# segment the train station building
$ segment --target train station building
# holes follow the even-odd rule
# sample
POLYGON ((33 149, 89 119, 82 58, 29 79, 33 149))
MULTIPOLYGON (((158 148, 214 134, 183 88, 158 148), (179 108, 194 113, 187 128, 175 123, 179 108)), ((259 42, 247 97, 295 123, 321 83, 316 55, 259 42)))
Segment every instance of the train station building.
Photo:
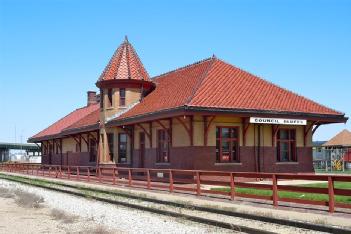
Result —
POLYGON ((289 91, 230 64, 214 56, 154 77, 150 78, 135 50, 126 38, 115 52, 96 83, 100 93, 88 92, 86 106, 75 110, 29 139, 29 142, 42 143, 42 164, 94 166, 99 165, 126 167, 169 168, 226 171, 270 172, 313 172, 312 153, 312 137, 318 127, 324 124, 343 123, 348 121, 344 114, 289 91))

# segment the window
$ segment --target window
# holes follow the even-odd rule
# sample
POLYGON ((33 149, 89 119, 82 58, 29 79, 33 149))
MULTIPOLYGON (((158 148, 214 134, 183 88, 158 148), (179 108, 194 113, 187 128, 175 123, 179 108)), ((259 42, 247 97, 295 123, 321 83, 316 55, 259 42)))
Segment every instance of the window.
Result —
POLYGON ((216 162, 220 163, 235 162, 239 162, 239 148, 238 127, 217 127, 216 130, 216 162))
POLYGON ((59 154, 59 152, 60 146, 59 148, 57 144, 53 145, 55 146, 55 153, 58 154, 59 154))
POLYGON ((128 138, 126 133, 119 133, 118 136, 118 143, 119 141, 118 148, 118 152, 119 156, 118 161, 120 163, 127 163, 127 138, 128 138))
POLYGON ((125 88, 120 88, 119 91, 119 106, 125 106, 125 97, 126 93, 125 88))
POLYGON ((49 153, 50 155, 53 154, 53 144, 49 144, 49 153))
POLYGON ((168 163, 169 161, 169 151, 170 139, 169 135, 167 131, 163 129, 159 129, 161 130, 158 130, 157 135, 158 142, 157 143, 157 162, 160 163, 168 163))
POLYGON ((103 107, 104 103, 104 94, 102 88, 100 91, 100 109, 102 110, 104 106, 103 107))
POLYGON ((296 130, 294 129, 280 129, 277 134, 277 161, 282 162, 297 161, 296 152, 296 130))
POLYGON ((109 160, 112 161, 113 161, 114 157, 114 134, 112 133, 107 133, 107 140, 109 152, 109 160))
POLYGON ((113 90, 112 89, 108 89, 108 96, 107 94, 108 98, 108 106, 106 107, 112 107, 113 103, 113 90))
POLYGON ((77 141, 75 148, 75 152, 80 152, 81 150, 81 146, 77 141))
POLYGON ((47 144, 46 146, 43 142, 42 145, 42 153, 43 155, 47 155, 48 150, 47 149, 47 144))
POLYGON ((95 162, 96 160, 97 151, 96 146, 96 141, 93 139, 89 139, 89 161, 91 162, 95 162))

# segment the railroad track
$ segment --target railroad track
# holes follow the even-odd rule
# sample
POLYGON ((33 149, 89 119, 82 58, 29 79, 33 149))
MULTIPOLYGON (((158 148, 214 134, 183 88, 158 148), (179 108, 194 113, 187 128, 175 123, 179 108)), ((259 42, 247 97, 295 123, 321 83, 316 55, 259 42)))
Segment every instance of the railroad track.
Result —
POLYGON ((282 220, 270 217, 265 217, 225 210, 221 210, 208 207, 197 206, 190 204, 184 204, 176 202, 163 201, 147 197, 142 197, 132 194, 109 190, 98 189, 84 186, 68 184, 55 181, 9 175, 0 173, 0 179, 4 179, 10 181, 41 188, 72 195, 80 197, 87 198, 102 202, 126 207, 158 214, 185 219, 191 221, 223 228, 239 232, 263 234, 274 233, 280 233, 285 232, 286 228, 295 229, 295 233, 312 231, 332 233, 350 233, 350 230, 343 229, 338 227, 326 226, 321 225, 288 220, 282 220))

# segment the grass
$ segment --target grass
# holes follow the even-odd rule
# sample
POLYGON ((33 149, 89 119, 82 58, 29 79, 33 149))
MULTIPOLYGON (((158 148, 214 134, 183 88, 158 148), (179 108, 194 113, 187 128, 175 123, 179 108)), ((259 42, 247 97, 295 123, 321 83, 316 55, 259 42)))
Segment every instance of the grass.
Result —
POLYGON ((63 211, 58 209, 52 209, 50 215, 56 220, 58 220, 62 221, 62 222, 67 224, 68 223, 74 223, 76 221, 77 217, 72 215, 70 215, 63 211))
POLYGON ((15 201, 17 205, 18 205, 25 208, 39 208, 41 203, 45 202, 44 201, 44 199, 40 196, 20 190, 17 190, 13 193, 15 193, 16 197, 15 201))
MULTIPOLYGON (((278 191, 278 196, 282 198, 290 198, 303 199, 317 201, 328 201, 328 198, 329 199, 327 194, 320 194, 308 193, 298 192, 280 191, 279 193, 278 191)), ((236 187, 236 192, 239 193, 258 195, 268 196, 272 196, 272 191, 252 188, 248 188, 236 187)), ((335 182, 334 187, 338 189, 351 189, 351 182, 335 182)), ((342 203, 351 204, 351 197, 347 196, 342 196, 336 195, 335 197, 335 201, 338 202, 342 203)), ((297 185, 303 187, 323 188, 327 188, 327 183, 314 183, 316 184, 301 185, 297 185)), ((228 187, 223 187, 219 188, 212 188, 211 190, 230 192, 230 188, 228 187)))

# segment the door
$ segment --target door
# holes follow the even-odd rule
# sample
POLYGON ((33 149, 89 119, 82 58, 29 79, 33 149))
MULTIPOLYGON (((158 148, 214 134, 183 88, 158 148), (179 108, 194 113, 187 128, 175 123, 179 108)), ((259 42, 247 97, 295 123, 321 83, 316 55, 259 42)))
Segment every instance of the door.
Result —
POLYGON ((51 143, 49 146, 49 158, 48 162, 49 160, 48 164, 52 164, 52 158, 53 150, 53 146, 51 143))
POLYGON ((145 165, 145 161, 144 163, 145 159, 145 134, 144 132, 140 132, 139 135, 139 142, 140 158, 139 156, 140 161, 139 165, 142 169, 145 165))

